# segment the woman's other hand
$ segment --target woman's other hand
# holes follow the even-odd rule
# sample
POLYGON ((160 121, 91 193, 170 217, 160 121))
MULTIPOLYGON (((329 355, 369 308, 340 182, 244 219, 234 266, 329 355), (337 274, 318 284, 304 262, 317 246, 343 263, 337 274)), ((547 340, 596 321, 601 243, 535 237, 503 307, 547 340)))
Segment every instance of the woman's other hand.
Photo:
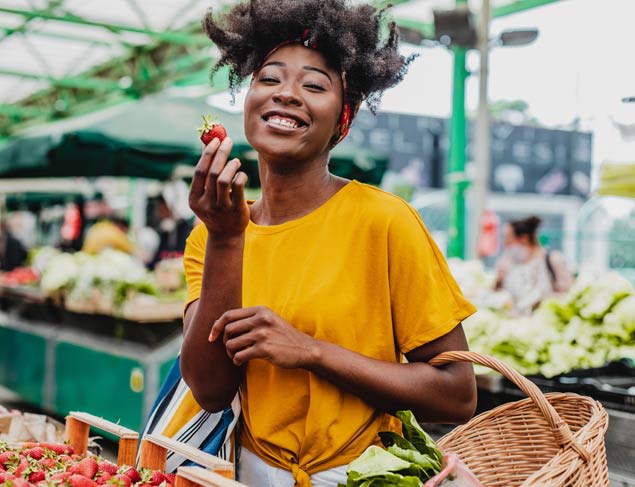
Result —
POLYGON ((315 339, 299 331, 277 314, 265 306, 257 306, 226 311, 215 323, 212 328, 209 340, 216 341, 222 336, 228 355, 236 366, 240 366, 254 359, 261 359, 283 368, 303 368, 312 358, 312 354, 316 351, 315 339))
POLYGON ((233 144, 230 138, 226 137, 221 144, 216 137, 204 148, 202 155, 196 167, 189 195, 189 204, 192 210, 207 228, 209 235, 218 241, 242 236, 250 218, 249 209, 244 197, 244 188, 247 181, 247 175, 239 171, 241 164, 238 159, 228 160, 233 144))

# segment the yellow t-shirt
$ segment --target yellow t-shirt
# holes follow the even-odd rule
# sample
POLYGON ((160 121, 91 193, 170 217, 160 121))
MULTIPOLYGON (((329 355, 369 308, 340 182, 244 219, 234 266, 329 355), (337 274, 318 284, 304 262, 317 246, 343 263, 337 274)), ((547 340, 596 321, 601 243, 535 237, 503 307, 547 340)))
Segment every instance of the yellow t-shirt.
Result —
MULTIPOLYGON (((302 332, 376 359, 397 363, 404 354, 447 333, 476 310, 464 299, 443 258, 416 211, 398 197, 353 180, 318 209, 296 220, 273 226, 261 226, 250 222, 246 230, 243 271, 243 307, 266 305, 302 332)), ((369 445, 378 443, 377 432, 397 427, 392 417, 375 409, 358 397, 305 370, 287 370, 276 367, 263 360, 254 360, 247 364, 242 391, 242 431, 239 442, 269 464, 298 472, 298 467, 309 474, 346 464, 359 456, 369 445)), ((199 298, 207 234, 204 224, 194 229, 187 242, 184 264, 188 286, 187 304, 199 298)))

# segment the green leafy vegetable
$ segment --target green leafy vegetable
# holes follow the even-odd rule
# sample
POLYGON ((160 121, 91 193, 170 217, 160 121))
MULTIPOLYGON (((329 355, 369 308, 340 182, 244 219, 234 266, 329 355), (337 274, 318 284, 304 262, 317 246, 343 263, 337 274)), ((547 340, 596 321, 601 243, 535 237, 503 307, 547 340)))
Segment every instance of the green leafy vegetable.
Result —
POLYGON ((345 487, 421 487, 424 482, 441 471, 443 462, 443 454, 432 439, 418 424, 412 412, 408 411, 399 411, 396 415, 402 422, 403 437, 393 432, 379 432, 380 438, 387 451, 377 446, 371 446, 357 459, 348 466, 348 478, 345 487))

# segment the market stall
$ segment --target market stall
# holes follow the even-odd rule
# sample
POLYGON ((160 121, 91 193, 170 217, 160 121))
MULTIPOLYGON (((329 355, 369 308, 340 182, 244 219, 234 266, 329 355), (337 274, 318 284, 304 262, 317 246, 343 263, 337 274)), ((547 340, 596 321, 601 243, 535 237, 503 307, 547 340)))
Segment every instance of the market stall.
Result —
POLYGON ((32 267, 18 269, 0 277, 0 383, 32 403, 60 414, 79 408, 89 410, 127 426, 139 429, 180 347, 181 335, 181 320, 184 286, 180 259, 162 261, 153 272, 146 271, 142 264, 129 255, 111 249, 96 256, 83 253, 67 254, 46 247, 34 256, 32 267))
MULTIPOLYGON (((480 311, 463 323, 472 350, 497 357, 525 375, 544 392, 570 392, 588 396, 602 403, 609 415, 609 426, 606 437, 608 459, 612 474, 625 482, 635 479, 635 452, 631 439, 635 433, 635 288, 626 278, 615 272, 581 275, 568 293, 544 301, 530 316, 513 316, 508 298, 503 292, 493 290, 494 277, 477 261, 450 260, 450 265, 463 290, 478 306, 480 311)), ((486 411, 503 404, 518 400, 522 395, 513 383, 482 368, 476 367, 479 390, 479 411, 486 411)))

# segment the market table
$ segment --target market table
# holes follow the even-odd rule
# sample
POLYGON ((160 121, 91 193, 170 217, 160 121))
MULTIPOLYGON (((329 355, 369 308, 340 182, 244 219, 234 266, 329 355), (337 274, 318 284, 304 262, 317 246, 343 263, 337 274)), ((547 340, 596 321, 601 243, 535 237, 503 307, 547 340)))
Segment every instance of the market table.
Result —
POLYGON ((27 401, 55 414, 64 415, 73 410, 85 410, 132 429, 139 430, 157 395, 160 385, 170 369, 180 348, 181 340, 181 320, 161 323, 137 323, 95 315, 75 315, 76 322, 70 319, 70 313, 55 321, 25 318, 12 311, 0 312, 0 384, 15 392, 27 401), (119 330, 119 338, 102 333, 110 328, 119 330), (80 321, 88 326, 77 326, 80 321), (139 333, 129 333, 136 328, 139 333))

